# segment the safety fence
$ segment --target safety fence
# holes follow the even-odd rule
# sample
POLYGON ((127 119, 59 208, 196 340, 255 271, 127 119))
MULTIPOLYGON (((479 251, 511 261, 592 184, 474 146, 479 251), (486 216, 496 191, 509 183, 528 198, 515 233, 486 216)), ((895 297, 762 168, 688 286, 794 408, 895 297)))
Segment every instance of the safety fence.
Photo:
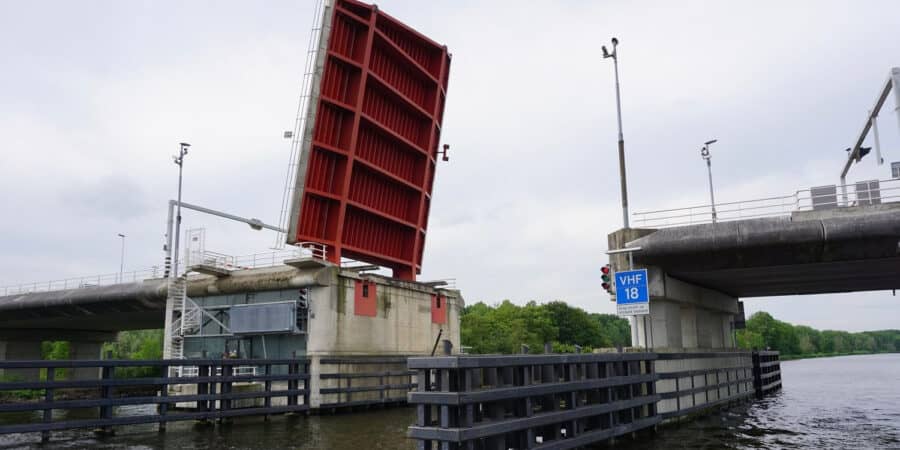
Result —
POLYGON ((656 366, 660 379, 656 386, 661 398, 659 406, 660 415, 665 419, 697 413, 712 407, 746 398, 755 394, 753 373, 754 369, 753 358, 750 352, 699 352, 697 353, 660 353, 656 366))
POLYGON ((80 360, 54 361, 0 361, 5 380, 21 378, 27 381, 0 381, 0 396, 6 400, 0 404, 0 413, 23 412, 42 413, 39 419, 25 415, 25 423, 0 422, 0 434, 40 432, 43 440, 48 440, 52 431, 87 428, 109 431, 114 426, 155 423, 163 430, 166 423, 176 421, 221 419, 240 416, 263 415, 304 411, 309 410, 309 361, 304 359, 237 359, 231 360, 186 359, 182 360, 80 360), (54 413, 82 408, 97 408, 97 416, 90 418, 54 420, 54 413), (117 378, 116 370, 135 367, 155 369, 161 376, 117 378), (80 379, 55 379, 56 369, 69 369, 92 372, 80 379), (173 366, 198 368, 194 376, 165 376, 173 366), (128 414, 117 414, 122 406, 150 405, 156 408, 130 408, 128 414), (235 372, 236 367, 259 367, 254 371, 235 372), (24 401, 18 398, 25 393, 39 401, 24 401))
POLYGON ((658 375, 652 371, 656 353, 619 353, 615 354, 568 354, 501 356, 459 356, 409 359, 409 368, 417 370, 420 382, 417 391, 409 393, 409 402, 417 406, 417 423, 409 428, 409 436, 419 440, 419 448, 431 449, 436 445, 443 449, 500 449, 517 448, 562 449, 577 447, 627 434, 660 423, 655 407, 660 397, 654 393, 658 375))
POLYGON ((777 352, 696 352, 692 353, 620 353, 426 357, 409 359, 409 368, 417 371, 420 382, 417 390, 408 394, 409 402, 417 406, 417 422, 407 430, 409 437, 418 440, 419 449, 568 449, 614 440, 667 421, 697 413, 717 406, 748 399, 759 393, 755 373, 766 373, 768 392, 777 389, 777 352))
POLYGON ((416 388, 417 384, 414 379, 417 372, 407 369, 407 356, 378 356, 376 357, 360 357, 320 358, 319 363, 319 382, 318 391, 321 395, 320 408, 335 408, 406 403, 408 391, 416 388))
POLYGON ((754 385, 757 397, 760 398, 781 388, 780 355, 778 351, 760 351, 753 354, 754 385))

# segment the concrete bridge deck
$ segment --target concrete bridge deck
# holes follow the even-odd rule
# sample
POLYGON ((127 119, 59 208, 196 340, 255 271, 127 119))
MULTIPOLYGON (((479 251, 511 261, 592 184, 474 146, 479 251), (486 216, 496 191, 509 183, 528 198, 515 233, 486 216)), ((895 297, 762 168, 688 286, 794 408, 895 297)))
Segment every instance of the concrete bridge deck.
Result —
POLYGON ((636 230, 642 236, 627 243, 631 247, 642 247, 633 257, 638 264, 658 267, 674 278, 737 297, 750 297, 900 289, 900 209, 894 204, 821 211, 796 212, 789 217, 762 218, 711 224, 703 224, 656 230, 636 230))

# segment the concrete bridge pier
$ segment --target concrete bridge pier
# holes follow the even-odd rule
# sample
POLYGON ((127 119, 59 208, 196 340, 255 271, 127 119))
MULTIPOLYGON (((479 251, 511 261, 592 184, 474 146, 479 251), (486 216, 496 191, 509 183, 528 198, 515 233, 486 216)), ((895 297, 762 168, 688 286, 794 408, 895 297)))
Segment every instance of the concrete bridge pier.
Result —
MULTIPOLYGON (((42 359, 41 340, 12 340, 4 339, 0 341, 0 360, 38 360, 42 359)), ((0 379, 11 381, 19 381, 38 380, 40 375, 40 369, 0 369, 0 379)))
MULTIPOLYGON (((68 330, 9 329, 0 331, 0 360, 42 360, 42 341, 66 341, 70 342, 69 353, 69 359, 76 360, 92 360, 101 359, 101 349, 104 342, 114 341, 117 333, 68 330)), ((0 378, 11 379, 16 379, 24 381, 36 380, 40 379, 40 369, 0 369, 0 378)), ((70 379, 92 379, 100 376, 99 368, 75 368, 69 374, 70 379)))
POLYGON ((733 325, 735 315, 739 313, 738 299, 716 291, 686 283, 670 277, 657 268, 649 266, 648 270, 651 298, 649 316, 637 316, 636 321, 637 346, 662 350, 698 349, 711 350, 734 348, 733 325))
MULTIPOLYGON (((630 259, 627 254, 614 254, 609 257, 613 273, 630 269, 646 268, 648 272, 648 286, 651 299, 649 316, 637 316, 633 323, 633 341, 636 346, 662 351, 705 350, 720 350, 734 347, 733 326, 735 315, 739 313, 738 299, 722 292, 693 284, 672 277, 661 267, 639 263, 641 252, 637 250, 630 259)), ((628 243, 656 232, 650 229, 621 229, 608 236, 609 249, 628 248, 628 243)))

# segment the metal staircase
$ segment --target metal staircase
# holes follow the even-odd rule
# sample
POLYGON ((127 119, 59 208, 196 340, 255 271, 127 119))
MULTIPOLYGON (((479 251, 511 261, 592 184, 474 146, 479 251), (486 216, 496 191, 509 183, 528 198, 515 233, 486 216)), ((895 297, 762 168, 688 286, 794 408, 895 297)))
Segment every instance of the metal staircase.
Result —
POLYGON ((171 302, 172 306, 173 320, 171 329, 170 350, 170 354, 173 359, 184 359, 184 339, 185 335, 195 334, 200 330, 202 311, 191 299, 187 297, 187 285, 186 274, 179 277, 169 279, 167 302, 171 302))

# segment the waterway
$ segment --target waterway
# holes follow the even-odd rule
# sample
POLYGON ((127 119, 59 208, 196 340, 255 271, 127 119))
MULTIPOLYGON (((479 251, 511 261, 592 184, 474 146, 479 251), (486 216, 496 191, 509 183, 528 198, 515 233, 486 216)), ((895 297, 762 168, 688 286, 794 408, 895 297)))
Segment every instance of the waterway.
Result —
MULTIPOLYGON (((790 361, 782 363, 783 391, 764 400, 740 405, 705 416, 695 421, 661 428, 654 434, 647 433, 637 438, 620 441, 614 448, 623 449, 813 448, 820 449, 900 449, 900 354, 883 354, 790 361)), ((200 427, 187 423, 170 424, 167 433, 157 433, 154 425, 119 428, 115 436, 98 438, 87 431, 56 432, 50 445, 38 446, 39 437, 35 435, 0 436, 0 449, 16 448, 185 449, 413 449, 415 444, 405 438, 405 429, 415 418, 415 411, 409 407, 350 414, 274 418, 267 422, 257 419, 236 420, 228 426, 200 427)))

